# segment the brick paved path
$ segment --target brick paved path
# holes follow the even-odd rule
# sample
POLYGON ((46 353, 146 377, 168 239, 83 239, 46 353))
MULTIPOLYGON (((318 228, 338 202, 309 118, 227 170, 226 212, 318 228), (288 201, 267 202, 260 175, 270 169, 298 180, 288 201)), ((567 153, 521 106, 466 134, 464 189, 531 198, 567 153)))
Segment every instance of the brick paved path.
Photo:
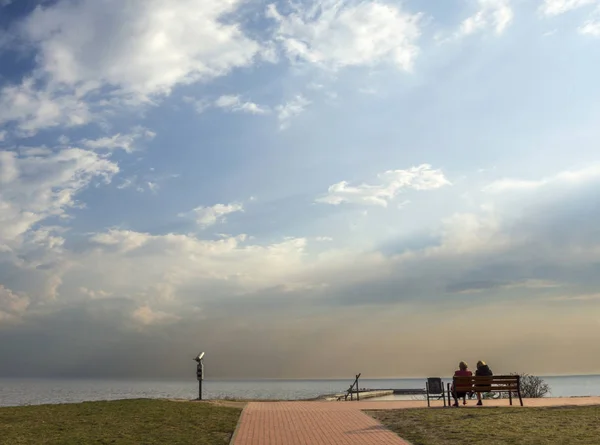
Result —
MULTIPOLYGON (((368 415, 364 414, 361 410, 375 410, 425 408, 427 403, 421 401, 362 401, 358 402, 254 402, 247 405, 243 412, 232 445, 333 445, 374 444, 407 445, 407 443, 368 415)), ((600 396, 586 398, 561 398, 525 399, 525 408, 532 407, 600 405, 600 396)), ((487 407, 509 406, 507 400, 484 401, 487 407)), ((466 409, 482 409, 475 407, 475 401, 471 401, 466 409)), ((433 402, 431 406, 442 407, 442 402, 433 402)), ((513 409, 521 409, 517 403, 513 409)))
POLYGON ((232 445, 351 445, 356 444, 407 445, 407 443, 369 416, 360 411, 358 404, 353 407, 351 403, 321 402, 253 402, 246 406, 242 414, 239 426, 232 445))

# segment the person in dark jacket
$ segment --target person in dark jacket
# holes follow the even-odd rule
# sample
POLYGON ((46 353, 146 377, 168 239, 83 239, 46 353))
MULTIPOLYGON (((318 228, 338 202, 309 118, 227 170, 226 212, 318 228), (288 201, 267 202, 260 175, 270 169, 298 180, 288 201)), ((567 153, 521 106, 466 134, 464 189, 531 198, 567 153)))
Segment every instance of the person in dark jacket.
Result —
MULTIPOLYGON (((493 376, 493 372, 485 362, 481 360, 477 362, 477 368, 475 374, 475 376, 493 376)), ((477 405, 481 406, 482 404, 482 400, 481 393, 477 391, 477 396, 478 400, 477 405)))

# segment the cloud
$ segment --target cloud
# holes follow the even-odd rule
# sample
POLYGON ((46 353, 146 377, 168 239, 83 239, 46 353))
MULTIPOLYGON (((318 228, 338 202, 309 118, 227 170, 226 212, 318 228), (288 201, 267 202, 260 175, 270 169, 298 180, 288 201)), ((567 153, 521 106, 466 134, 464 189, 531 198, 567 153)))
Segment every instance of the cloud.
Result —
POLYGON ((0 326, 7 321, 15 321, 19 319, 22 314, 26 311, 30 304, 29 296, 23 295, 18 295, 1 284, 0 285, 0 326))
MULTIPOLYGON (((507 323, 505 316, 487 317, 479 323, 478 312, 504 314, 517 303, 520 310, 511 314, 527 321, 512 331, 509 339, 472 343, 461 354, 483 352, 511 370, 513 365, 550 369, 557 356, 567 358, 572 348, 548 346, 547 340, 553 333, 546 320, 556 317, 571 326, 569 341, 586 341, 597 326, 597 298, 577 299, 582 308, 564 315, 564 309, 547 305, 553 297, 593 295, 598 286, 600 245, 597 228, 598 209, 581 197, 596 197, 597 185, 589 174, 584 181, 560 183, 565 195, 548 194, 554 199, 549 205, 520 193, 518 200, 503 204, 498 194, 481 194, 484 200, 492 199, 497 205, 448 217, 436 231, 435 243, 388 254, 369 248, 336 248, 323 242, 323 249, 309 254, 304 237, 259 245, 243 235, 207 240, 191 234, 155 234, 119 229, 97 232, 74 249, 63 252, 74 266, 63 274, 58 300, 43 310, 30 305, 23 314, 19 330, 4 332, 0 352, 12 356, 10 344, 24 345, 33 332, 45 332, 49 350, 58 355, 42 368, 46 374, 70 372, 86 375, 94 374, 145 375, 139 360, 180 355, 201 339, 212 354, 215 376, 332 377, 349 372, 360 363, 339 360, 349 355, 348 340, 359 336, 348 327, 341 342, 339 329, 363 319, 373 340, 360 353, 372 355, 371 375, 384 376, 392 363, 385 363, 386 350, 411 351, 415 343, 403 340, 434 313, 440 318, 420 341, 428 345, 453 326, 469 323, 473 329, 495 329, 507 323), (77 346, 67 354, 64 345, 75 333, 86 345, 113 344, 101 368, 86 366, 77 346), (509 361, 517 343, 519 353, 537 351, 527 363, 509 361), (262 359, 256 362, 241 360, 249 348, 262 359), (297 355, 320 362, 313 367, 294 361, 297 355), (135 344, 139 353, 134 360, 125 355, 135 344), (383 337, 387 343, 374 352, 372 344, 383 337), (83 286, 89 291, 88 300, 80 301, 83 286), (99 288, 107 295, 98 297, 99 288)), ((440 358, 401 372, 406 374, 435 372, 440 358)), ((162 375, 184 374, 186 369, 158 364, 151 372, 162 375)), ((435 183, 403 175, 403 184, 428 189, 435 183)), ((17 355, 20 365, 0 363, 0 371, 8 374, 22 368, 24 358, 17 355)), ((548 181, 536 189, 538 193, 554 192, 556 184, 548 181)), ((31 282, 40 271, 35 269, 28 276, 31 282)), ((567 171, 549 177, 571 177, 567 171)), ((90 356, 97 359, 104 346, 90 356)), ((450 340, 438 349, 443 354, 450 340)))
POLYGON ((315 240, 319 242, 329 242, 333 241, 333 238, 325 236, 320 236, 315 238, 315 240))
POLYGON ((155 193, 159 190, 160 186, 157 183, 149 181, 147 184, 148 190, 155 193))
POLYGON ((182 0, 168 4, 160 0, 136 0, 126 3, 116 0, 84 0, 76 2, 61 0, 39 6, 15 28, 15 34, 24 42, 37 50, 37 68, 19 84, 3 86, 0 90, 0 124, 15 122, 20 135, 32 136, 41 130, 57 126, 74 127, 101 120, 111 110, 155 104, 160 97, 169 94, 175 86, 210 80, 226 75, 236 68, 250 65, 262 50, 261 45, 244 35, 239 24, 223 19, 235 13, 242 0, 215 2, 208 0, 182 0))
POLYGON ((0 132, 0 142, 1 142, 5 141, 7 133, 7 131, 3 131, 5 130, 1 131, 0 132))
POLYGON ((543 4, 540 7, 540 12, 544 15, 551 17, 561 15, 574 10, 595 5, 596 7, 589 18, 577 29, 580 34, 595 37, 600 36, 600 19, 598 18, 600 15, 600 0, 545 0, 543 4))
POLYGON ((594 37, 600 37, 600 19, 590 19, 585 22, 578 30, 580 34, 587 35, 594 37))
POLYGON ((103 137, 98 139, 85 139, 81 141, 84 147, 94 150, 106 150, 111 151, 120 149, 128 153, 132 153, 135 149, 136 144, 140 139, 151 140, 157 135, 155 133, 143 127, 138 127, 133 130, 133 133, 125 134, 118 133, 112 136, 103 137))
POLYGON ((148 234, 127 230, 120 230, 114 229, 107 232, 97 233, 90 237, 91 242, 106 246, 113 246, 121 252, 127 252, 138 248, 147 243, 150 238, 148 234))
POLYGON ((490 193, 519 192, 534 191, 545 186, 566 183, 575 185, 578 184, 583 184, 596 179, 600 178, 600 165, 593 165, 577 170, 570 170, 561 172, 555 175, 537 180, 525 180, 521 179, 507 178, 495 181, 484 187, 483 191, 490 193))
POLYGON ((239 96, 231 95, 225 95, 219 97, 215 102, 215 106, 229 111, 246 113, 253 114, 267 114, 269 111, 269 109, 261 106, 253 102, 248 101, 246 102, 242 101, 239 96))
POLYGON ((85 287, 82 287, 79 289, 81 293, 88 297, 92 299, 104 298, 108 298, 113 296, 114 295, 110 292, 105 291, 101 289, 95 290, 89 289, 85 287))
MULTIPOLYGON (((224 222, 226 215, 237 212, 243 212, 244 210, 243 205, 239 203, 233 203, 229 204, 219 204, 209 207, 198 207, 192 210, 191 214, 193 215, 198 225, 203 228, 206 228, 216 224, 224 222)), ((187 216, 187 214, 180 214, 180 216, 187 216)))
POLYGON ((501 282, 482 280, 478 281, 453 283, 447 286, 446 290, 451 293, 460 293, 465 294, 480 293, 488 291, 497 290, 530 289, 552 289, 561 287, 560 284, 545 280, 524 280, 512 282, 501 282))
POLYGON ((600 293, 594 293, 592 294, 570 295, 564 295, 555 297, 551 297, 547 299, 547 301, 564 302, 582 302, 600 300, 600 293))
POLYGON ((166 3, 160 0, 135 0, 124 3, 118 0, 85 0, 74 2, 62 0, 46 6, 38 6, 21 27, 24 36, 38 47, 40 68, 56 83, 94 88, 106 85, 128 93, 144 96, 169 93, 175 85, 210 79, 227 74, 234 68, 250 65, 261 46, 247 37, 236 23, 225 22, 224 16, 234 14, 241 1, 183 0, 166 3))
POLYGON ((554 16, 566 13, 566 12, 594 4, 598 2, 598 0, 544 0, 540 8, 541 13, 548 16, 554 16))
POLYGON ((65 275, 63 287, 101 288, 107 292, 149 305, 156 310, 162 310, 180 315, 181 309, 189 304, 206 304, 224 298, 231 298, 286 284, 297 288, 305 285, 305 279, 293 277, 302 269, 306 239, 292 238, 266 245, 250 244, 247 235, 224 236, 216 240, 206 240, 193 235, 174 234, 156 235, 128 230, 113 229, 91 235, 89 247, 72 259, 79 266, 65 275), (111 276, 111 284, 103 283, 106 276, 111 276), (90 267, 94 262, 98 267, 90 267))
POLYGON ((145 326, 156 324, 166 323, 178 321, 180 317, 160 311, 156 311, 151 309, 147 304, 136 309, 132 314, 132 319, 136 322, 141 324, 145 326))
POLYGON ((19 85, 9 85, 0 89, 0 124, 15 122, 20 133, 26 136, 35 134, 39 130, 58 126, 69 127, 82 125, 91 121, 92 115, 87 104, 76 93, 64 93, 58 90, 45 90, 40 88, 32 78, 27 78, 19 85))
POLYGON ((197 99, 191 96, 184 96, 183 99, 184 102, 192 105, 197 113, 200 114, 204 113, 204 112, 212 106, 211 102, 205 99, 197 99))
POLYGON ((342 181, 329 187, 327 194, 316 199, 316 202, 336 205, 347 203, 387 207, 389 202, 404 190, 411 189, 419 191, 441 188, 450 184, 441 170, 433 170, 429 164, 424 164, 405 170, 391 170, 378 175, 380 184, 363 184, 356 186, 352 186, 346 181, 342 181))
POLYGON ((120 182, 116 187, 118 190, 132 189, 139 193, 143 193, 147 191, 155 193, 163 186, 165 182, 173 179, 180 178, 179 174, 155 174, 153 168, 148 172, 142 173, 122 178, 120 182))
POLYGON ((281 105, 276 108, 281 130, 288 128, 291 120, 301 114, 311 102, 305 98, 301 95, 297 95, 292 99, 281 105))
POLYGON ((9 246, 35 225, 51 216, 58 217, 65 216, 67 210, 77 205, 75 197, 95 180, 107 183, 119 170, 117 165, 93 152, 76 148, 69 148, 54 152, 28 153, 22 154, 6 151, 0 151, 0 168, 2 187, 0 191, 0 245, 9 246))
POLYGON ((419 50, 416 42, 420 36, 420 14, 412 14, 403 10, 400 6, 378 1, 359 1, 355 2, 330 0, 322 0, 292 7, 292 13, 283 15, 274 4, 269 5, 266 14, 278 24, 275 37, 281 44, 288 58, 293 61, 302 61, 332 70, 352 66, 370 66, 380 63, 389 63, 402 70, 411 70, 419 50))
POLYGON ((497 35, 502 34, 511 23, 515 14, 512 9, 510 0, 478 0, 478 9, 475 14, 469 17, 462 22, 457 33, 457 37, 467 36, 478 32, 492 28, 497 35))
MULTIPOLYGON (((175 218, 178 208, 191 209, 184 193, 224 172, 197 175, 186 151, 191 148, 197 161, 207 148, 179 130, 198 126, 198 136, 213 140, 227 114, 194 122, 176 98, 151 111, 114 109, 120 106, 157 105, 174 90, 197 109, 259 114, 269 109, 283 129, 308 108, 309 100, 301 95, 277 102, 276 94, 314 90, 335 80, 341 113, 362 109, 360 103, 344 103, 343 92, 367 85, 387 100, 374 106, 383 114, 369 117, 345 138, 360 145, 362 132, 386 133, 386 115, 397 117, 396 105, 430 102, 438 111, 444 109, 444 82, 436 82, 435 92, 426 86, 433 74, 413 77, 409 85, 391 73, 412 69, 420 50, 421 17, 394 2, 356 0, 316 2, 279 2, 269 9, 277 45, 259 42, 261 30, 240 21, 255 4, 228 1, 46 1, 20 28, 37 63, 31 75, 0 90, 1 116, 11 148, 0 152, 0 338, 0 375, 30 373, 49 375, 185 375, 189 370, 188 350, 207 349, 214 376, 263 377, 332 377, 350 375, 357 366, 373 377, 390 373, 436 375, 458 355, 484 353, 508 371, 565 366, 571 363, 597 370, 599 357, 576 358, 571 343, 591 347, 598 327, 599 245, 597 196, 599 172, 594 168, 516 177, 510 170, 474 173, 485 153, 458 167, 462 178, 444 192, 419 195, 418 200, 406 194, 449 186, 449 172, 424 165, 385 172, 370 180, 362 170, 348 171, 337 179, 314 176, 324 186, 316 201, 324 204, 393 207, 393 212, 370 211, 348 238, 346 214, 315 205, 304 210, 306 177, 279 179, 286 164, 301 158, 271 157, 273 146, 258 143, 257 162, 283 166, 258 184, 250 176, 240 181, 261 198, 249 209, 244 201, 212 199, 213 206, 202 206, 183 214, 189 221, 175 218), (130 123, 152 122, 152 128, 174 128, 174 152, 151 151, 142 158, 126 156, 154 135, 130 123), (445 333, 459 325, 484 333, 503 328, 515 317, 521 322, 500 338, 475 339, 459 351, 445 333), (227 75, 264 57, 276 47, 283 64, 274 70, 252 70, 250 78, 233 75, 211 88, 189 84, 227 75), (171 194, 152 167, 181 169, 193 182, 171 194), (434 356, 397 369, 396 357, 415 350, 415 342, 434 356), (44 349, 32 359, 19 351, 33 349, 42 337, 44 349), (135 196, 116 189, 161 191, 155 195, 135 196), (232 220, 224 236, 213 233, 226 218, 232 220), (147 204, 161 210, 160 217, 147 219, 147 204), (254 89, 251 82, 267 80, 269 91, 254 89), (42 129, 51 130, 31 140, 17 140, 42 129), (98 122, 102 132, 91 132, 85 124, 98 122), (194 146, 179 145, 177 137, 188 137, 194 146), (210 231, 189 230, 193 220, 210 231), (269 96, 269 107, 250 101, 269 96), (395 93, 384 95, 388 79, 395 93), (413 95, 426 90, 427 102, 413 95), (220 96, 223 91, 253 93, 220 96), (292 64, 290 77, 281 76, 292 64)), ((504 33, 512 21, 512 2, 477 2, 472 18, 459 25, 464 35, 486 31, 504 33)), ((482 66, 466 58, 454 74, 453 63, 443 63, 451 83, 482 66)), ((410 115, 435 119, 435 113, 410 109, 410 115)), ((443 163, 460 164, 449 150, 443 163)), ((343 163, 321 172, 338 175, 343 163)), ((548 165, 537 165, 535 170, 548 172, 548 165)), ((456 87, 467 100, 469 91, 456 87)))

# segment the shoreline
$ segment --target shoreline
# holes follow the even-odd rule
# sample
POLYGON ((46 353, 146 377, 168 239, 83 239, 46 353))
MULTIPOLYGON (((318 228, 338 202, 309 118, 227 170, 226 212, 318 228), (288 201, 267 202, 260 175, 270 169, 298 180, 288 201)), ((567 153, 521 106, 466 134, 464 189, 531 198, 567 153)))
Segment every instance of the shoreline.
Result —
MULTIPOLYGON (((414 399, 410 400, 373 400, 381 395, 364 396, 361 394, 361 401, 341 400, 333 399, 334 395, 326 395, 315 398, 297 399, 238 399, 234 398, 206 399, 201 400, 195 399, 155 397, 157 398, 148 397, 94 400, 74 401, 75 402, 66 401, 51 403, 34 403, 18 405, 12 405, 0 406, 0 410, 10 408, 18 408, 48 406, 71 405, 110 402, 137 401, 162 401, 212 404, 210 405, 223 406, 242 407, 249 403, 304 403, 308 402, 345 403, 356 403, 365 402, 386 404, 393 404, 402 403, 413 405, 416 403, 424 403, 426 400, 418 400, 414 399)), ((548 397, 529 399, 523 399, 531 402, 535 401, 536 406, 541 401, 548 401, 580 399, 596 399, 600 402, 600 396, 590 395, 584 396, 548 397)), ((498 399, 501 400, 509 400, 507 399, 498 399)))

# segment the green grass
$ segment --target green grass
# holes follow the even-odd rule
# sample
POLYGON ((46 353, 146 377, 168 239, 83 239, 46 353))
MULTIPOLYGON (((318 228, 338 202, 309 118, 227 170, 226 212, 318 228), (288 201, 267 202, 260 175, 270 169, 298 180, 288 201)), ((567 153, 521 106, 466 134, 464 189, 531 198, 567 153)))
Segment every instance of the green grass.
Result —
POLYGON ((103 401, 76 404, 48 405, 0 408, 0 444, 20 445, 25 444, 45 445, 50 444, 80 445, 119 444, 195 444, 199 445, 228 444, 242 409, 212 405, 208 403, 179 402, 160 400, 144 400, 103 401))
POLYGON ((600 406, 585 407, 541 408, 495 408, 473 409, 469 408, 453 409, 434 409, 371 411, 369 413, 393 431, 414 445, 475 445, 479 444, 494 445, 533 445, 578 444, 593 445, 600 444, 600 406))

